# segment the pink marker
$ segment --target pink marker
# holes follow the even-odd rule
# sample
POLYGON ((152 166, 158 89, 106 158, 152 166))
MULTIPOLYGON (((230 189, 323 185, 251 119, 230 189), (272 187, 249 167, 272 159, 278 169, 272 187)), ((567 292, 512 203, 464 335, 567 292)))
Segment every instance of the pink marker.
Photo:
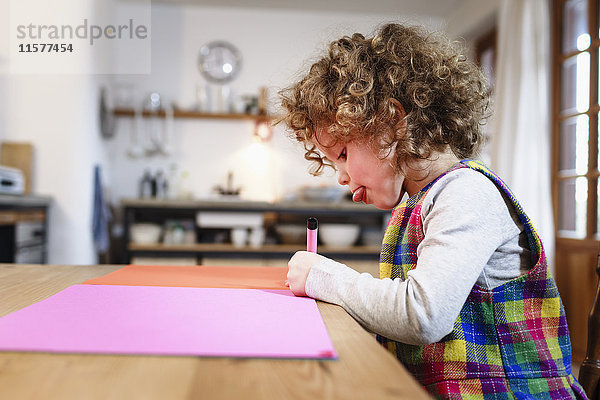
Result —
POLYGON ((318 220, 314 217, 309 217, 307 220, 307 251, 315 253, 317 252, 317 242, 318 220))

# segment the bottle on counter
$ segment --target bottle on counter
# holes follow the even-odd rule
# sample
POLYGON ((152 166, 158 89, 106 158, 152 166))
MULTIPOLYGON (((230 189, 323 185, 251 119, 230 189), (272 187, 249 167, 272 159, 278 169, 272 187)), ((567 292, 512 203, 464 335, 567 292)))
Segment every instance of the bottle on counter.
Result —
POLYGON ((139 198, 150 198, 153 196, 153 192, 155 185, 154 180, 150 172, 150 170, 146 169, 140 181, 139 188, 139 198))
POLYGON ((185 240, 185 232, 183 228, 183 227, 179 221, 178 221, 174 224, 172 234, 172 243, 175 244, 183 244, 185 240))
POLYGON ((158 199, 163 199, 167 198, 168 183, 166 178, 162 170, 158 170, 154 178, 154 197, 158 199))
POLYGON ((186 171, 182 171, 180 177, 178 181, 178 191, 177 198, 182 199, 190 199, 194 196, 193 195, 192 191, 189 186, 190 185, 189 180, 189 173, 186 169, 186 171))
POLYGON ((178 196, 178 184, 179 186, 177 172, 178 167, 176 163, 172 163, 169 167, 168 181, 167 194, 167 198, 172 199, 176 199, 178 196))

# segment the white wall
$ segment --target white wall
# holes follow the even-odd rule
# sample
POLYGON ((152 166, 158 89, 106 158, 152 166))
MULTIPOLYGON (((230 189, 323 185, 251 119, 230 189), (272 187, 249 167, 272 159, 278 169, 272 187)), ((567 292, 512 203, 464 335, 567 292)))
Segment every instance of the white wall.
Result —
MULTIPOLYGON (((99 86, 105 77, 98 75, 53 75, 37 74, 29 75, 9 74, 5 63, 0 79, 0 103, 2 110, 0 114, 0 140, 26 142, 32 143, 35 149, 32 181, 34 193, 48 195, 53 199, 49 216, 49 243, 48 262, 59 264, 87 264, 96 262, 91 233, 91 223, 93 166, 97 163, 104 163, 104 148, 98 132, 97 103, 99 86)), ((77 1, 77 7, 61 11, 63 16, 71 14, 77 18, 93 10, 100 0, 77 1)), ((0 14, 8 16, 8 2, 3 2, 0 14)), ((105 10, 110 10, 110 3, 101 1, 105 10)), ((6 54, 7 42, 4 37, 4 54, 6 54)))
MULTIPOLYGON (((172 162, 190 173, 190 188, 197 197, 210 193, 213 186, 224 183, 228 169, 235 171, 235 184, 244 187, 243 195, 248 198, 269 200, 285 194, 298 186, 335 183, 334 176, 316 179, 307 174, 308 164, 303 160, 301 148, 286 137, 282 126, 277 127, 272 141, 263 146, 253 145, 251 135, 252 123, 239 121, 195 120, 175 121, 174 152, 170 157, 131 159, 125 153, 129 144, 132 119, 119 119, 117 133, 113 139, 100 139, 97 113, 99 87, 108 82, 114 93, 125 84, 132 84, 137 92, 136 101, 139 105, 150 91, 158 91, 166 102, 189 106, 194 100, 196 85, 205 83, 196 68, 196 58, 201 45, 215 39, 228 40, 239 48, 244 58, 243 71, 231 86, 237 94, 257 93, 260 86, 267 85, 273 99, 271 111, 276 112, 276 91, 290 83, 296 75, 310 64, 309 60, 321 53, 327 43, 344 34, 372 31, 379 24, 393 20, 412 23, 423 23, 435 29, 444 27, 443 20, 395 15, 369 15, 183 6, 152 5, 152 72, 147 75, 75 75, 61 76, 39 75, 20 76, 7 74, 6 59, 8 40, 0 35, 0 140, 31 141, 36 148, 33 189, 36 193, 50 195, 54 200, 50 213, 49 263, 87 264, 96 262, 91 235, 92 191, 93 164, 102 163, 105 183, 110 187, 112 201, 137 196, 137 183, 144 169, 167 169, 172 162)), ((139 5, 128 3, 113 4, 104 0, 79 1, 74 14, 81 15, 85 12, 128 12, 139 5)), ((0 2, 0 24, 6 25, 8 1, 0 2)))
MULTIPOLYGON (((361 15, 355 14, 200 7, 152 5, 152 74, 115 77, 113 88, 115 94, 124 86, 133 84, 136 92, 136 104, 142 104, 146 96, 153 91, 160 93, 164 103, 176 102, 181 108, 194 105, 196 86, 207 84, 197 69, 197 58, 201 45, 214 40, 226 40, 235 45, 243 55, 242 73, 230 85, 235 94, 258 94, 259 86, 268 86, 271 99, 270 111, 277 113, 277 91, 289 84, 310 65, 310 60, 322 53, 329 42, 343 35, 357 32, 370 33, 380 24, 393 20, 406 20, 413 23, 424 23, 434 28, 440 28, 442 20, 384 15, 361 15)), ((234 171, 234 183, 243 187, 242 195, 249 199, 272 200, 292 191, 300 185, 337 184, 333 175, 316 179, 307 173, 308 163, 303 159, 301 146, 289 140, 283 126, 275 127, 273 140, 263 145, 252 145, 252 122, 197 120, 177 120, 175 124, 174 151, 173 156, 132 159, 127 156, 126 149, 131 140, 132 119, 122 118, 115 138, 106 143, 110 153, 112 199, 137 196, 139 180, 145 168, 168 170, 171 164, 176 163, 180 171, 189 171, 191 188, 197 197, 209 195, 215 185, 224 184, 229 170, 234 171)), ((131 12, 135 4, 119 5, 123 11, 131 12)))
POLYGON ((489 32, 496 24, 499 7, 501 0, 464 0, 458 4, 458 7, 450 14, 446 20, 447 25, 446 31, 450 37, 463 38, 468 42, 474 39, 479 35, 489 32))
MULTIPOLYGON (((8 97, 7 94, 7 79, 8 65, 9 43, 9 39, 7 29, 0 29, 0 142, 4 138, 6 126, 6 105, 8 97)), ((9 23, 8 10, 8 1, 0 1, 0 28, 7 27, 9 23)))

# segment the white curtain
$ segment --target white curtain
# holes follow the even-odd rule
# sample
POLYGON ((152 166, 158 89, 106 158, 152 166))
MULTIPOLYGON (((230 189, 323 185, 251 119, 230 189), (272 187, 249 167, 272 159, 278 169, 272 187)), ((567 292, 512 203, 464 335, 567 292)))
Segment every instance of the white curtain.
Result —
POLYGON ((492 167, 509 185, 531 219, 544 244, 551 268, 554 254, 554 228, 551 197, 551 168, 550 155, 551 143, 549 86, 550 82, 550 29, 549 0, 501 0, 498 27, 497 69, 495 86, 494 115, 492 122, 490 151, 492 167))

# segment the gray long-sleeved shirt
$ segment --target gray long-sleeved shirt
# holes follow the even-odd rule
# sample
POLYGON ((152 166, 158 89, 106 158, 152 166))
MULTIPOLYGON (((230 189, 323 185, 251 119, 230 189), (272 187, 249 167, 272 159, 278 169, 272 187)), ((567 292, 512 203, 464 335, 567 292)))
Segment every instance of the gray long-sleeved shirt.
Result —
POLYGON ((521 275, 531 269, 530 252, 525 232, 512 204, 493 182, 480 173, 469 169, 463 168, 448 173, 434 184, 425 197, 421 212, 424 234, 424 239, 419 245, 417 251, 418 260, 416 268, 409 272, 405 281, 398 279, 377 279, 366 273, 360 274, 347 266, 329 259, 325 259, 313 266, 307 278, 305 290, 308 296, 340 305, 367 329, 391 339, 408 344, 423 345, 437 342, 452 331, 453 325, 475 283, 483 287, 493 288, 521 275))

